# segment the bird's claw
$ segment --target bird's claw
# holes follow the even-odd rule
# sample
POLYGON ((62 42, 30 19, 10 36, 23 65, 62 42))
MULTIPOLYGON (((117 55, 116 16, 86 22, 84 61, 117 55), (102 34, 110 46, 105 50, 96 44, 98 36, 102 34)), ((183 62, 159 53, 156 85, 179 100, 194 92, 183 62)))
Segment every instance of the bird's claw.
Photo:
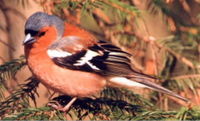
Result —
POLYGON ((49 106, 57 110, 65 112, 65 110, 63 110, 64 108, 61 104, 60 105, 58 101, 52 101, 48 103, 47 106, 49 106))
POLYGON ((71 106, 76 100, 78 98, 75 97, 73 98, 72 99, 67 105, 63 106, 57 101, 52 101, 47 104, 47 106, 49 106, 55 109, 60 111, 65 112, 69 111, 69 110, 71 106))

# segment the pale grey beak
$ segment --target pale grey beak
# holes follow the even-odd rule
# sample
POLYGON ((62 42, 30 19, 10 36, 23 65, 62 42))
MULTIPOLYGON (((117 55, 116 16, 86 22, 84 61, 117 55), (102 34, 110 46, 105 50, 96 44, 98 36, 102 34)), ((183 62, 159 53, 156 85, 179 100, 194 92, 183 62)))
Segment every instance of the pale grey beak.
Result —
POLYGON ((23 45, 30 44, 32 44, 35 40, 35 38, 30 35, 32 34, 28 33, 25 37, 24 42, 23 40, 23 45))

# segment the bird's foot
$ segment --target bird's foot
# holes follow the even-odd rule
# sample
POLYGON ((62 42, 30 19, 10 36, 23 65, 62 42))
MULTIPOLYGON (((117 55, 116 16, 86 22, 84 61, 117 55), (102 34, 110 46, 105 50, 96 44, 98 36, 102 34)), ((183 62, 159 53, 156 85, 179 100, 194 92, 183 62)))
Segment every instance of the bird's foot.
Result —
POLYGON ((49 106, 55 109, 60 111, 65 112, 69 111, 70 108, 75 101, 76 101, 77 97, 72 98, 71 100, 67 105, 63 106, 57 101, 52 101, 47 104, 47 106, 49 106))
POLYGON ((57 101, 52 101, 48 103, 47 106, 54 108, 54 109, 62 111, 63 106, 57 101))

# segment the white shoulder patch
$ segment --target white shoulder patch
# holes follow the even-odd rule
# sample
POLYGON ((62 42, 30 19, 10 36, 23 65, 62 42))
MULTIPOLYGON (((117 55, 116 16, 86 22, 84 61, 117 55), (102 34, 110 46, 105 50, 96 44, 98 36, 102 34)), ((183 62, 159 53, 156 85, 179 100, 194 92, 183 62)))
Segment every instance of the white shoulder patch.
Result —
POLYGON ((58 49, 49 49, 48 48, 47 53, 50 58, 63 57, 71 56, 72 54, 66 51, 65 51, 58 49))
POLYGON ((93 60, 93 57, 99 56, 99 53, 89 50, 88 50, 85 55, 86 56, 79 58, 81 59, 76 62, 78 63, 72 64, 76 66, 81 66, 85 64, 87 64, 92 68, 97 70, 101 70, 100 69, 96 67, 96 66, 89 62, 92 58, 93 60))

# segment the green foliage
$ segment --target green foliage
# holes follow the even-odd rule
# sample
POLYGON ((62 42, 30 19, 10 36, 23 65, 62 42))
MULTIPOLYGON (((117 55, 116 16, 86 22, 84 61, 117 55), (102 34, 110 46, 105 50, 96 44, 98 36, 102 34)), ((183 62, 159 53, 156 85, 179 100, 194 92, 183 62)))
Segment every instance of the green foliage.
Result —
POLYGON ((26 84, 22 85, 18 85, 22 88, 16 90, 11 96, 7 97, 4 101, 0 102, 0 114, 1 116, 10 114, 14 112, 19 111, 23 109, 28 108, 30 105, 29 98, 31 98, 34 102, 36 105, 35 99, 37 94, 38 97, 38 94, 36 90, 37 87, 39 83, 36 79, 32 78, 28 79, 31 80, 31 81, 26 84))
MULTIPOLYGON (((193 56, 199 54, 199 26, 197 25, 185 23, 185 20, 180 19, 173 8, 169 7, 164 0, 153 0, 148 3, 148 11, 140 10, 127 0, 67 0, 62 0, 61 3, 55 5, 55 13, 65 19, 65 17, 62 11, 63 8, 67 9, 71 14, 77 14, 76 10, 80 11, 80 21, 81 26, 94 33, 102 39, 107 38, 111 41, 118 43, 132 50, 136 49, 132 49, 135 43, 141 47, 147 45, 149 41, 147 41, 135 32, 133 23, 138 23, 137 19, 142 17, 141 12, 148 12, 155 15, 160 9, 164 17, 169 17, 174 20, 175 26, 177 30, 172 32, 170 36, 165 38, 153 41, 157 48, 165 50, 164 67, 159 73, 161 77, 167 79, 161 84, 177 91, 185 91, 186 95, 188 90, 192 91, 196 97, 199 93, 195 90, 200 87, 199 70, 199 56, 193 56), (94 12, 97 8, 101 10, 101 16, 94 12), (180 29, 183 27, 189 27, 190 28, 180 29), (130 27, 128 30, 125 28, 130 27), (105 18, 101 17, 105 15, 105 18)), ((38 108, 30 106, 30 98, 35 104, 39 103, 34 100, 39 96, 36 90, 39 83, 37 79, 31 78, 24 85, 20 85, 9 97, 4 97, 4 91, 7 90, 5 84, 6 81, 11 80, 15 77, 16 73, 26 65, 24 57, 20 57, 19 59, 13 60, 0 66, 0 119, 9 120, 90 120, 200 120, 200 110, 198 106, 191 108, 183 107, 179 110, 173 111, 164 111, 158 108, 155 104, 158 103, 158 96, 150 93, 152 101, 150 101, 125 89, 107 88, 101 92, 100 96, 93 98, 87 98, 79 99, 75 102, 67 113, 64 113, 46 106, 38 108)), ((70 101, 71 97, 67 96, 60 96, 53 99, 54 101, 58 101, 61 105, 65 105, 70 101)), ((24 0, 19 0, 18 3, 26 6, 27 2, 24 0)), ((163 19, 164 22, 167 19, 163 19)))
POLYGON ((19 59, 15 59, 9 62, 5 63, 5 64, 0 66, 0 98, 1 96, 0 100, 4 98, 4 93, 3 93, 6 89, 8 87, 5 87, 7 79, 8 80, 10 80, 14 78, 16 74, 20 69, 26 65, 25 60, 25 59, 22 55, 19 59))
MULTIPOLYGON (((128 103, 128 100, 132 99, 135 98, 134 100, 138 100, 143 101, 143 99, 126 90, 111 89, 107 88, 109 89, 105 89, 102 93, 105 97, 103 96, 99 98, 94 99, 88 98, 79 99, 74 103, 69 111, 70 112, 64 113, 53 109, 49 107, 33 108, 24 107, 21 109, 11 113, 12 114, 6 113, 6 116, 1 119, 8 120, 196 120, 200 118, 200 112, 198 108, 193 108, 191 109, 187 108, 183 108, 179 111, 164 111, 156 109, 155 108, 148 105, 136 105, 132 103, 138 103, 136 102, 128 103), (119 96, 118 96, 121 92, 122 90, 126 95, 127 96, 131 97, 129 98, 126 97, 127 100, 121 98, 123 97, 119 96), (116 95, 111 98, 106 97, 105 92, 108 94, 115 92, 116 95), (107 93, 111 91, 113 92, 109 93, 107 93)), ((65 105, 72 98, 68 96, 60 96, 53 99, 57 101, 62 105, 65 105)), ((15 98, 14 94, 12 98, 15 98)))

